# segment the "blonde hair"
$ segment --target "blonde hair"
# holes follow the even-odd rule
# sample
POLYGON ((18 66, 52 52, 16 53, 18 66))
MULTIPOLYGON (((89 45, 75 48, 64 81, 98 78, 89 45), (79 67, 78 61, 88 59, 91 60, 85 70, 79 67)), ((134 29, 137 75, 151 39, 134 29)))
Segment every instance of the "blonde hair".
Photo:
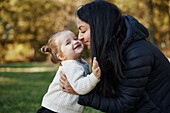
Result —
POLYGON ((58 59, 57 54, 62 51, 60 49, 60 44, 58 43, 56 43, 56 40, 60 37, 58 36, 62 35, 60 34, 65 32, 69 30, 62 30, 58 32, 51 36, 47 44, 48 45, 46 45, 42 47, 41 48, 41 52, 45 54, 46 54, 50 53, 51 59, 51 61, 55 64, 57 64, 61 62, 61 61, 62 60, 58 59))

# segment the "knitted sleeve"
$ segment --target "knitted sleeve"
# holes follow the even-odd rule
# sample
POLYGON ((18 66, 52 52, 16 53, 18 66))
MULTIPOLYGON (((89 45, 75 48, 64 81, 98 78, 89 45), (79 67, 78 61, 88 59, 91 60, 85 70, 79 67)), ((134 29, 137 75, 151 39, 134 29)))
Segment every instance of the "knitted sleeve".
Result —
POLYGON ((91 74, 86 76, 86 77, 83 76, 84 72, 84 68, 83 67, 78 65, 73 64, 68 66, 63 67, 64 69, 64 73, 66 76, 69 82, 72 87, 77 93, 81 95, 86 94, 92 90, 96 85, 99 81, 99 78, 98 80, 92 72, 91 74))

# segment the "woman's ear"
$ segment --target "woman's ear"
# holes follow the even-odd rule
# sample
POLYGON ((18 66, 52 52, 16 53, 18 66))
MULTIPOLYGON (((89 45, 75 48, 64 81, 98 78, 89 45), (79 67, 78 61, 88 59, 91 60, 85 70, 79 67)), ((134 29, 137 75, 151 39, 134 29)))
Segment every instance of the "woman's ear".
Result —
POLYGON ((57 58, 61 60, 61 61, 65 60, 65 57, 60 53, 58 53, 57 56, 57 58))

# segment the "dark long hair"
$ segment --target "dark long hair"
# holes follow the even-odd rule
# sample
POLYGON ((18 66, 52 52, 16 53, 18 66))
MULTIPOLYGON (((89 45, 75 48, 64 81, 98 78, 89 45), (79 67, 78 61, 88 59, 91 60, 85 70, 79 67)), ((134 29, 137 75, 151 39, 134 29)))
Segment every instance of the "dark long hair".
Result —
POLYGON ((111 3, 104 1, 94 1, 92 2, 87 4, 83 6, 79 9, 77 11, 77 16, 82 20, 90 25, 91 37, 91 58, 96 57, 102 72, 101 80, 96 87, 96 91, 100 91, 104 95, 109 97, 114 96, 113 90, 114 92, 116 89, 117 84, 122 77, 123 77, 122 70, 124 64, 124 60, 122 55, 123 50, 120 46, 125 37, 126 33, 126 28, 124 24, 124 20, 122 16, 121 12, 117 7, 117 6, 111 3))

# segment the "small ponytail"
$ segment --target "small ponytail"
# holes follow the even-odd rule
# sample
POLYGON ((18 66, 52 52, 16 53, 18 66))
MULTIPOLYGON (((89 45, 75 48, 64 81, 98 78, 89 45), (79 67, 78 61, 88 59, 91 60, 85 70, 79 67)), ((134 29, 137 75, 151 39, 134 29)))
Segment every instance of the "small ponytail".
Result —
POLYGON ((45 54, 52 52, 51 51, 51 50, 48 46, 45 46, 41 47, 41 52, 45 54))

